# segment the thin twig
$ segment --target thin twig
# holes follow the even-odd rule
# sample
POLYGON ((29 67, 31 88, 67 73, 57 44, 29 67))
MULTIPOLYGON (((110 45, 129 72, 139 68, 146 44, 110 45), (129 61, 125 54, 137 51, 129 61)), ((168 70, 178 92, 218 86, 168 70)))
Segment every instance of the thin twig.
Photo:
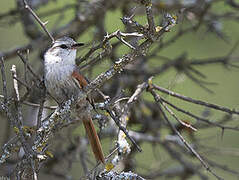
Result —
POLYGON ((178 111, 183 113, 189 116, 195 118, 193 119, 198 120, 211 125, 214 126, 218 127, 222 129, 234 130, 239 131, 239 128, 238 127, 224 126, 218 123, 214 122, 211 121, 205 118, 201 117, 195 115, 190 112, 178 107, 164 99, 165 98, 160 97, 161 100, 170 106, 178 111))
POLYGON ((160 87, 156 85, 152 84, 154 85, 152 85, 154 89, 161 91, 161 92, 166 93, 172 96, 183 100, 188 102, 211 108, 221 111, 226 112, 230 114, 239 114, 239 112, 235 110, 227 109, 229 108, 224 107, 214 104, 206 102, 199 100, 194 99, 183 95, 181 95, 177 93, 171 91, 162 87, 160 87))
POLYGON ((197 156, 197 158, 205 168, 208 171, 213 175, 219 180, 220 180, 224 179, 215 174, 207 164, 201 157, 193 148, 192 146, 191 148, 191 145, 187 143, 187 142, 183 137, 178 131, 175 127, 169 120, 167 117, 167 116, 163 110, 162 109, 160 105, 158 104, 160 101, 159 95, 155 93, 155 92, 152 88, 150 91, 155 100, 158 105, 159 109, 163 116, 165 120, 166 120, 170 127, 174 132, 180 139, 191 152, 191 153, 195 155, 196 158, 197 156))
POLYGON ((36 74, 38 73, 35 73, 33 69, 25 58, 20 51, 17 51, 17 54, 20 58, 24 64, 25 65, 26 65, 28 69, 32 74, 35 78, 41 82, 43 80, 36 74))
MULTIPOLYGON (((84 176, 87 177, 89 177, 96 169, 97 167, 98 169, 99 165, 103 164, 99 162, 94 166, 95 167, 91 169, 89 173, 84 176)), ((117 152, 117 151, 119 147, 116 147, 112 152, 105 157, 105 161, 107 162, 112 155, 117 152)), ((83 177, 79 178, 81 179, 85 177, 83 177)))
POLYGON ((30 90, 30 88, 27 83, 26 83, 20 79, 16 77, 13 78, 16 79, 21 85, 25 86, 27 90, 30 90))
POLYGON ((40 25, 49 37, 51 40, 53 44, 55 41, 53 37, 47 29, 45 25, 48 23, 46 21, 44 24, 36 14, 27 3, 27 1, 25 0, 23 0, 24 7, 30 12, 40 25))
POLYGON ((107 111, 110 115, 116 124, 119 128, 120 130, 124 132, 127 138, 130 138, 128 139, 132 142, 139 152, 143 151, 142 150, 140 147, 135 141, 128 133, 127 129, 121 125, 119 120, 114 114, 111 110, 107 110, 107 111))
POLYGON ((173 112, 161 99, 162 98, 158 96, 160 104, 162 104, 162 105, 174 118, 176 120, 181 124, 186 127, 192 129, 193 131, 197 131, 198 130, 191 125, 192 124, 186 123, 184 122, 177 117, 173 112))

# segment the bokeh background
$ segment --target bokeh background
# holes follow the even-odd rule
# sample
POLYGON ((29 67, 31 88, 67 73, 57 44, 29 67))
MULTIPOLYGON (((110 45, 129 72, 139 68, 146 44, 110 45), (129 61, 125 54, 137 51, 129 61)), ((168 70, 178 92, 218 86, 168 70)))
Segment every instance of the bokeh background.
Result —
MULTIPOLYGON (((215 93, 212 94, 207 92, 195 84, 182 73, 178 73, 175 69, 171 69, 157 77, 152 81, 160 86, 168 88, 183 95, 232 108, 239 109, 239 68, 227 67, 220 64, 213 64, 206 66, 198 66, 197 69, 207 76, 207 81, 218 83, 214 85, 207 86, 215 93)), ((187 57, 197 59, 211 57, 220 57, 224 56, 231 50, 233 46, 239 39, 239 21, 224 20, 220 25, 226 36, 225 40, 218 38, 215 34, 210 32, 203 26, 196 32, 190 33, 184 36, 167 48, 160 52, 160 55, 168 57, 172 59, 187 51, 187 57)), ((211 150, 207 150, 200 152, 201 155, 214 160, 239 172, 239 145, 238 141, 239 135, 237 131, 226 130, 222 136, 222 131, 218 128, 209 128, 211 129, 199 130, 195 134, 200 137, 202 143, 210 147, 215 148, 215 151, 211 150)), ((163 168, 176 165, 173 160, 168 161, 166 153, 159 147, 153 149, 150 144, 146 143, 142 145, 143 152, 136 155, 135 161, 140 164, 136 172, 143 174, 156 167, 163 168)), ((19 22, 12 24, 7 17, 6 19, 0 21, 0 52, 8 51, 10 49, 20 46, 29 42, 23 31, 22 24, 19 22)), ((119 18, 124 16, 120 11, 115 10, 107 12, 105 21, 106 31, 110 33, 119 29, 124 31, 124 26, 119 18)), ((47 28, 51 30, 65 23, 74 16, 71 8, 62 15, 53 15, 46 18, 41 19, 48 22, 47 28), (61 20, 59 24, 54 24, 60 16, 61 20)), ((198 115, 208 110, 207 109, 177 100, 172 97, 167 97, 167 99, 184 108, 198 115)), ((62 7, 76 2, 73 0, 58 0, 51 2, 37 10, 38 14, 42 13, 57 7, 62 7)), ((17 56, 6 61, 6 72, 8 76, 8 91, 12 91, 10 75, 10 69, 12 64, 16 64, 19 72, 23 67, 22 63, 17 56)), ((15 2, 6 0, 0 0, 0 14, 7 12, 16 7, 15 2)), ((77 39, 82 42, 91 43, 95 29, 90 29, 77 39)), ((226 12, 231 9, 222 1, 217 3, 213 7, 215 13, 221 13, 226 12)), ((225 172, 221 170, 215 169, 215 172, 228 180, 238 179, 239 177, 225 172)), ((79 162, 75 162, 72 171, 73 177, 77 177, 82 170, 78 163, 79 162)), ((95 77, 110 65, 106 62, 99 65, 99 69, 94 72, 95 77)), ((180 26, 176 26, 170 32, 165 34, 165 39, 172 37, 180 26)), ((146 23, 146 19, 144 15, 138 14, 135 18, 142 24, 146 23)), ((210 111, 212 119, 216 119, 222 116, 222 113, 215 111, 210 111)), ((5 121, 1 119, 0 131, 2 135, 7 130, 5 127, 5 121)), ((34 59, 33 66, 37 67, 43 63, 41 59, 34 59)), ((129 51, 128 47, 122 46, 119 50, 119 55, 129 51)), ((239 57, 239 46, 233 53, 232 57, 239 57)), ((191 22, 187 20, 180 21, 186 28, 191 22)), ((238 125, 238 117, 227 125, 238 125)), ((152 59, 152 66, 162 63, 156 59, 152 59)), ((108 147, 111 142, 104 140, 104 147, 108 147)), ((89 49, 85 48, 79 54, 79 56, 83 55, 89 49)), ((178 114, 181 119, 188 119, 183 114, 178 114)), ((0 135, 0 143, 2 146, 4 136, 0 135)), ((34 57, 34 53, 30 53, 30 57, 34 57)), ((199 179, 196 177, 191 177, 192 180, 199 179)), ((151 99, 146 93, 145 98, 151 99)), ((211 179, 216 179, 207 173, 211 179)), ((159 179, 168 179, 163 177, 159 179)), ((0 91, 2 93, 2 88, 0 91)))

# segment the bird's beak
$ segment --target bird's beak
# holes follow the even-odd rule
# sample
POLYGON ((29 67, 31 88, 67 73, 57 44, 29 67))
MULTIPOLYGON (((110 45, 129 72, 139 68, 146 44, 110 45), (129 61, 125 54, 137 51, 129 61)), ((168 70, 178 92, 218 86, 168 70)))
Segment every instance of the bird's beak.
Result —
POLYGON ((76 43, 71 46, 72 49, 76 49, 84 45, 84 43, 76 43))

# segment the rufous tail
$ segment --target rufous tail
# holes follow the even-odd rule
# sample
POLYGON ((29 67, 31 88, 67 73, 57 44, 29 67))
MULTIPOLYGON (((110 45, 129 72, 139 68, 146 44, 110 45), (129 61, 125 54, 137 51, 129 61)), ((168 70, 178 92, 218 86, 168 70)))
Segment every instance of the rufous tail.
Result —
POLYGON ((97 161, 102 161, 100 162, 105 163, 104 155, 103 152, 101 144, 98 136, 96 131, 94 127, 93 121, 92 120, 90 116, 88 119, 84 119, 83 122, 86 132, 87 135, 89 139, 91 146, 92 150, 97 161))

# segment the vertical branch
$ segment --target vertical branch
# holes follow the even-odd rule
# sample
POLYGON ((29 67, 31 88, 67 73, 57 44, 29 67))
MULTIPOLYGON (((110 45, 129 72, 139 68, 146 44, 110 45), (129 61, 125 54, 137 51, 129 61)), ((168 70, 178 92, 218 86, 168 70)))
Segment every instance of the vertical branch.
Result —
POLYGON ((31 157, 34 153, 30 146, 27 142, 24 135, 24 131, 22 125, 23 119, 22 110, 20 102, 20 97, 19 92, 18 83, 16 79, 17 79, 16 66, 14 65, 12 65, 11 72, 12 72, 13 82, 14 89, 16 97, 15 102, 15 104, 17 116, 15 123, 15 125, 18 129, 19 130, 18 135, 19 133, 21 143, 25 152, 27 155, 27 156, 31 157))
POLYGON ((5 70, 4 62, 4 58, 2 58, 4 57, 0 58, 1 74, 2 75, 3 95, 4 95, 3 106, 2 106, 6 113, 8 117, 8 119, 11 121, 7 121, 5 127, 6 125, 5 129, 6 127, 4 137, 3 139, 5 143, 10 136, 10 122, 14 121, 12 120, 13 118, 8 108, 8 101, 7 86, 5 70))
POLYGON ((146 8, 146 12, 149 29, 149 32, 151 37, 154 37, 155 31, 155 25, 153 15, 152 8, 152 4, 151 0, 150 0, 145 4, 146 8))
MULTIPOLYGON (((26 63, 24 63, 24 79, 26 83, 30 82, 27 80, 29 80, 28 75, 28 69, 26 63)), ((26 59, 28 62, 29 53, 29 49, 27 49, 26 56, 25 60, 26 59)))
POLYGON ((1 71, 2 77, 2 81, 3 87, 2 85, 3 89, 4 101, 5 106, 8 100, 7 99, 7 88, 6 77, 4 63, 4 58, 2 58, 4 57, 0 58, 1 71))
POLYGON ((44 105, 45 100, 46 96, 46 90, 45 86, 41 83, 41 85, 40 85, 43 89, 42 88, 42 93, 40 99, 41 97, 40 101, 40 105, 38 113, 37 122, 37 128, 38 130, 41 126, 42 117, 44 105))
MULTIPOLYGON (((129 145, 127 141, 126 140, 126 134, 121 130, 119 130, 118 134, 118 138, 117 143, 119 148, 118 150, 119 154, 123 155, 128 154, 129 154, 131 150, 129 145)), ((119 118, 119 122, 121 126, 122 126, 125 130, 127 126, 127 122, 129 118, 127 113, 123 113, 123 112, 118 102, 115 106, 116 111, 117 111, 121 114, 119 118)))
POLYGON ((8 100, 9 102, 7 95, 8 97, 7 92, 7 86, 6 77, 4 63, 4 58, 2 58, 4 57, 0 58, 1 69, 2 79, 3 87, 4 103, 3 108, 6 113, 7 116, 10 121, 11 124, 14 124, 14 117, 10 111, 9 108, 9 104, 8 100))
POLYGON ((16 79, 17 79, 16 68, 16 66, 14 65, 13 64, 11 70, 12 74, 13 80, 14 91, 15 89, 16 100, 17 104, 20 100, 20 97, 19 92, 18 83, 16 79))

